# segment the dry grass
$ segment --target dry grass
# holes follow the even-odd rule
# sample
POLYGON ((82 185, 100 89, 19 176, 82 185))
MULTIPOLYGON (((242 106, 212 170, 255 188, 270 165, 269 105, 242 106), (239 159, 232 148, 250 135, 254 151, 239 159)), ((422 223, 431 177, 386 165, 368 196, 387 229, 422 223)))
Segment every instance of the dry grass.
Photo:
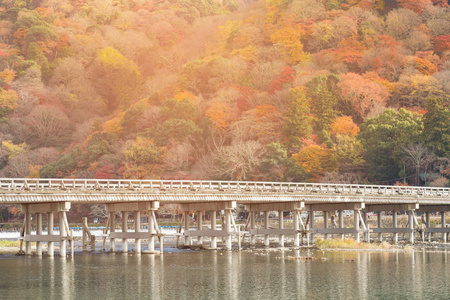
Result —
POLYGON ((352 239, 347 238, 343 239, 324 239, 318 238, 314 246, 320 249, 390 249, 392 246, 386 242, 380 244, 366 243, 362 242, 358 242, 352 239))
POLYGON ((1 240, 0 243, 0 247, 12 248, 13 247, 18 247, 20 246, 20 242, 19 241, 15 241, 1 240))

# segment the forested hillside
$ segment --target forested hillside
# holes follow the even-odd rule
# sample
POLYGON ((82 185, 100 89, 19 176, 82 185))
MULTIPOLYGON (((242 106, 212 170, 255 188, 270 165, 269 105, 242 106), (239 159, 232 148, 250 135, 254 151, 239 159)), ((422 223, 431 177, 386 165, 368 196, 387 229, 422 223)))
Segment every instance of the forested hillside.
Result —
POLYGON ((446 1, 438 0, 234 0, 2 0, 0 6, 0 177, 40 177, 251 180, 372 183, 447 186, 450 178, 450 10, 446 1))

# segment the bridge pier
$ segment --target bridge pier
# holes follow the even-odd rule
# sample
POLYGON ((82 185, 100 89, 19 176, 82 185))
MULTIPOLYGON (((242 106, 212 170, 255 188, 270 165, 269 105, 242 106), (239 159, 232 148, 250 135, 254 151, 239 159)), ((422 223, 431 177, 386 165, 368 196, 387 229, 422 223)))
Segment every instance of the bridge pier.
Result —
POLYGON ((448 241, 448 236, 450 233, 450 227, 447 227, 446 222, 446 212, 450 210, 450 205, 420 205, 418 212, 425 212, 426 216, 425 224, 427 228, 425 228, 428 241, 431 242, 433 232, 434 233, 441 233, 442 242, 447 243, 448 241), (430 213, 439 213, 441 221, 440 227, 431 227, 430 217, 430 213))
POLYGON ((41 256, 43 253, 42 243, 47 242, 48 244, 48 256, 54 256, 54 242, 60 242, 60 255, 65 258, 66 252, 66 242, 68 239, 68 224, 66 214, 69 210, 71 206, 70 202, 57 202, 55 203, 22 204, 21 210, 25 212, 25 235, 24 239, 25 243, 25 255, 31 255, 31 243, 36 241, 36 255, 41 256), (60 235, 54 235, 53 217, 55 212, 59 214, 60 235), (42 214, 47 214, 48 233, 45 236, 42 231, 43 223, 42 214), (36 235, 31 235, 31 220, 32 214, 36 214, 36 235))
MULTIPOLYGON (((380 230, 382 227, 382 211, 377 211, 377 226, 380 230)), ((382 242, 383 238, 382 240, 382 234, 380 231, 378 234, 378 241, 381 242, 382 242)))
POLYGON ((409 241, 414 244, 415 238, 415 226, 416 222, 415 211, 419 209, 419 205, 415 203, 406 203, 404 204, 370 204, 366 205, 364 210, 367 214, 367 212, 378 212, 377 221, 377 228, 372 228, 371 231, 378 234, 378 240, 382 242, 382 235, 387 233, 392 234, 394 243, 398 242, 398 233, 408 234, 409 241), (382 226, 381 217, 382 219, 381 212, 384 211, 391 211, 393 224, 392 228, 383 228, 382 226), (408 216, 407 221, 407 226, 403 228, 398 228, 398 211, 406 211, 408 216))
MULTIPOLYGON (((338 209, 339 217, 339 227, 337 228, 342 229, 344 228, 344 226, 343 211, 341 208, 339 211, 338 209)), ((342 240, 345 238, 345 234, 341 233, 340 235, 342 240)))
POLYGON ((148 239, 149 243, 148 248, 149 252, 154 252, 154 238, 159 236, 160 242, 160 252, 163 253, 163 237, 158 228, 158 225, 156 219, 155 212, 159 207, 159 201, 150 201, 148 202, 113 203, 106 204, 106 209, 110 216, 110 230, 111 252, 115 251, 115 243, 116 239, 122 239, 122 252, 126 254, 129 250, 128 243, 129 239, 135 239, 135 253, 140 254, 142 251, 141 239, 148 239), (122 216, 122 232, 115 232, 115 212, 117 212, 120 211, 122 216), (148 231, 146 232, 141 230, 141 225, 140 218, 142 212, 148 212, 148 231), (134 216, 135 220, 134 225, 134 232, 128 232, 128 212, 134 212, 134 216))
POLYGON ((300 216, 299 212, 304 208, 304 202, 284 202, 262 203, 245 205, 245 209, 249 211, 250 225, 250 244, 254 245, 256 235, 264 235, 264 246, 269 248, 270 242, 270 235, 277 235, 281 247, 284 247, 284 237, 287 235, 294 235, 294 246, 298 247, 300 245, 299 241, 300 227, 299 229, 300 219, 299 221, 300 216), (285 211, 293 211, 294 225, 294 229, 288 229, 284 228, 284 223, 283 212, 285 211), (279 222, 277 230, 269 228, 269 212, 278 210, 279 216, 279 222), (254 217, 256 212, 264 212, 264 228, 260 229, 255 227, 254 217))
MULTIPOLYGON (((283 210, 279 210, 278 212, 279 218, 279 228, 281 232, 284 228, 284 212, 283 210)), ((279 243, 280 247, 284 247, 284 234, 281 233, 279 236, 279 243)))
POLYGON ((225 238, 224 248, 228 250, 232 250, 232 236, 237 234, 238 231, 236 225, 233 220, 231 210, 236 208, 236 201, 223 201, 219 202, 212 202, 192 203, 180 204, 180 210, 183 211, 184 219, 184 237, 185 245, 191 245, 191 237, 196 236, 198 245, 203 245, 204 237, 210 237, 211 241, 210 245, 213 249, 217 248, 217 237, 225 238), (188 212, 191 211, 196 211, 198 216, 197 229, 192 231, 189 227, 189 219, 188 212), (204 211, 211 211, 211 225, 210 229, 203 229, 202 217, 204 211), (217 212, 222 210, 224 211, 222 226, 221 230, 217 230, 217 212))
POLYGON ((311 236, 314 234, 323 234, 324 238, 330 235, 337 234, 341 236, 342 239, 345 234, 353 234, 356 241, 360 242, 360 232, 365 234, 369 233, 369 229, 367 227, 363 217, 362 216, 361 211, 365 206, 365 204, 361 202, 354 202, 352 203, 339 203, 317 204, 309 204, 305 205, 305 210, 307 210, 309 214, 310 224, 311 224, 310 228, 311 236), (324 228, 314 228, 313 224, 314 216, 314 211, 320 211, 327 212, 327 214, 324 213, 324 221, 328 218, 330 212, 339 211, 339 227, 330 228, 327 223, 326 227, 324 223, 324 228), (344 228, 342 210, 354 210, 354 228, 344 228), (360 228, 362 225, 362 229, 360 228))
MULTIPOLYGON (((324 211, 322 212, 323 214, 323 218, 324 228, 325 230, 328 229, 328 224, 329 226, 328 222, 329 216, 328 218, 329 213, 328 211, 324 211)), ((324 235, 324 239, 328 239, 328 233, 325 233, 324 235)))

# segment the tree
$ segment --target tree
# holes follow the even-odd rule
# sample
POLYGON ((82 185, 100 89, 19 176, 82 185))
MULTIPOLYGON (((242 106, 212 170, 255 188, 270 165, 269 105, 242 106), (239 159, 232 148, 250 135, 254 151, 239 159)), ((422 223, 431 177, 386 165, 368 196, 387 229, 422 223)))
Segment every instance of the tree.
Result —
POLYGON ((48 105, 37 105, 31 112, 26 119, 25 123, 28 130, 28 143, 33 147, 63 147, 69 143, 72 131, 72 126, 66 114, 54 106, 48 105))
POLYGON ((292 89, 290 95, 290 104, 288 110, 284 115, 285 119, 282 128, 282 132, 289 140, 289 147, 300 147, 300 138, 304 137, 308 137, 312 130, 311 125, 310 105, 306 99, 305 91, 298 89, 292 89))
POLYGON ((309 175, 312 181, 317 182, 327 171, 331 171, 336 170, 336 163, 333 157, 332 149, 328 149, 318 145, 310 145, 300 150, 298 153, 292 155, 292 157, 298 165, 302 167, 309 175))
POLYGON ((414 11, 419 14, 421 14, 427 6, 432 5, 432 1, 430 0, 397 0, 398 3, 400 7, 414 11))
POLYGON ((224 130, 228 127, 235 118, 235 116, 231 108, 227 105, 223 103, 219 102, 212 104, 205 114, 211 121, 214 125, 215 127, 219 129, 224 130))
POLYGON ((422 139, 423 123, 420 115, 403 109, 396 111, 392 109, 387 109, 378 117, 369 119, 360 126, 361 131, 358 137, 361 141, 366 152, 366 160, 368 164, 368 172, 371 179, 379 181, 383 181, 390 180, 395 182, 400 176, 400 169, 403 159, 403 147, 417 143, 422 139))
POLYGON ((237 181, 254 180, 258 176, 257 172, 260 162, 261 157, 265 151, 259 142, 253 141, 248 141, 246 142, 238 143, 228 146, 220 147, 213 155, 213 165, 211 166, 214 178, 218 180, 239 180, 237 181))
POLYGON ((307 95, 310 99, 311 107, 311 111, 316 117, 315 126, 318 130, 329 129, 330 124, 335 120, 338 114, 337 106, 339 98, 337 91, 337 84, 341 81, 340 77, 334 74, 324 75, 316 76, 306 84, 306 91, 307 95))
POLYGON ((340 116, 342 117, 338 117, 331 125, 330 135, 334 135, 346 135, 351 137, 355 137, 359 132, 360 131, 359 127, 355 124, 350 116, 340 116))
POLYGON ((424 127, 422 139, 427 146, 432 147, 436 150, 437 155, 446 157, 450 159, 450 112, 448 108, 444 106, 444 102, 443 99, 437 98, 429 98, 427 102, 427 111, 425 114, 423 119, 424 127))
POLYGON ((410 165, 406 167, 410 167, 415 170, 415 181, 414 183, 417 187, 420 183, 420 172, 422 171, 427 172, 430 165, 435 161, 436 161, 436 157, 433 150, 420 143, 418 144, 414 144, 403 147, 402 148, 404 152, 404 158, 406 163, 410 165))
POLYGON ((141 75, 137 66, 134 62, 125 57, 117 50, 112 47, 107 47, 97 52, 97 66, 99 73, 95 77, 98 92, 108 100, 106 104, 110 110, 113 110, 120 107, 125 108, 128 106, 136 89, 140 84, 141 79, 141 75))
POLYGON ((162 146, 166 145, 172 140, 180 142, 196 138, 203 132, 192 120, 176 119, 172 118, 163 122, 163 123, 156 126, 147 130, 143 135, 150 137, 154 140, 157 145, 162 146))
POLYGON ((353 116, 356 120, 364 120, 374 107, 385 105, 389 94, 386 88, 359 75, 354 73, 349 73, 347 74, 341 75, 342 81, 337 84, 341 96, 342 102, 346 105, 347 109, 353 116))
POLYGON ((179 100, 172 98, 168 98, 163 102, 163 106, 161 110, 161 117, 165 120, 171 119, 171 118, 175 119, 194 120, 197 118, 197 109, 189 98, 186 97, 179 100))
POLYGON ((0 89, 0 119, 5 117, 12 112, 18 107, 18 96, 16 92, 12 90, 6 90, 0 89))
POLYGON ((334 158, 337 163, 338 167, 340 173, 352 173, 357 172, 361 170, 365 163, 364 156, 364 148, 360 140, 357 140, 356 138, 349 135, 345 135, 337 134, 335 140, 333 147, 333 152, 334 158))
POLYGON ((309 54, 305 53, 303 50, 303 45, 301 41, 304 35, 304 31, 299 25, 292 27, 283 27, 271 34, 270 39, 273 44, 281 48, 282 50, 287 56, 290 61, 290 63, 295 64, 299 62, 307 60, 309 58, 309 54))

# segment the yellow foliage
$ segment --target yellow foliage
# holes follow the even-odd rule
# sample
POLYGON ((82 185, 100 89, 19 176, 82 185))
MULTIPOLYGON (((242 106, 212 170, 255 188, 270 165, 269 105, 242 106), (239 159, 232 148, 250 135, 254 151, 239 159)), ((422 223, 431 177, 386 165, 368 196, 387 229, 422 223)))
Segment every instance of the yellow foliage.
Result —
POLYGON ((285 27, 278 30, 273 33, 270 37, 270 39, 274 45, 277 45, 290 59, 291 63, 298 63, 304 61, 310 60, 310 54, 303 51, 303 44, 301 43, 301 39, 304 33, 303 29, 299 25, 294 27, 285 27))
POLYGON ((232 34, 236 32, 241 28, 242 22, 241 20, 238 20, 234 21, 227 21, 225 25, 219 27, 220 33, 221 36, 223 41, 225 42, 229 39, 232 34))
POLYGON ((103 131, 109 133, 114 133, 118 135, 119 135, 122 133, 123 129, 121 125, 121 121, 124 114, 123 112, 120 116, 116 117, 113 118, 105 122, 102 127, 103 131))
POLYGON ((27 177, 30 178, 40 178, 40 170, 41 170, 43 166, 41 165, 30 165, 29 168, 29 173, 27 177))
POLYGON ((0 78, 2 78, 4 82, 9 83, 13 81, 16 75, 15 71, 14 70, 6 69, 1 72, 0 73, 0 78))
POLYGON ((117 50, 111 47, 108 47, 98 51, 97 58, 104 68, 108 69, 117 70, 125 70, 134 75, 138 77, 141 76, 137 66, 133 61, 129 60, 125 57, 117 50))
POLYGON ((181 101, 185 99, 186 98, 188 98, 191 102, 195 104, 197 100, 197 96, 192 93, 188 91, 184 90, 184 91, 177 93, 174 97, 175 100, 177 101, 181 101))
POLYGON ((304 168, 310 175, 313 181, 317 181, 321 177, 328 171, 333 171, 337 168, 335 160, 333 158, 333 154, 331 149, 325 148, 321 146, 315 145, 310 145, 300 150, 298 153, 292 155, 292 157, 298 165, 304 168))
POLYGON ((231 55, 238 55, 243 59, 248 62, 251 62, 256 60, 255 49, 253 46, 249 46, 244 48, 233 50, 231 53, 231 55))
POLYGON ((26 151, 28 149, 28 145, 25 143, 19 144, 17 145, 13 144, 11 140, 7 140, 2 142, 2 147, 6 148, 9 154, 8 157, 8 159, 10 159, 19 154, 26 151))
POLYGON ((346 135, 352 137, 356 136, 359 132, 360 131, 359 127, 355 124, 350 116, 341 116, 343 117, 338 117, 331 126, 330 134, 333 135, 339 134, 346 135))

